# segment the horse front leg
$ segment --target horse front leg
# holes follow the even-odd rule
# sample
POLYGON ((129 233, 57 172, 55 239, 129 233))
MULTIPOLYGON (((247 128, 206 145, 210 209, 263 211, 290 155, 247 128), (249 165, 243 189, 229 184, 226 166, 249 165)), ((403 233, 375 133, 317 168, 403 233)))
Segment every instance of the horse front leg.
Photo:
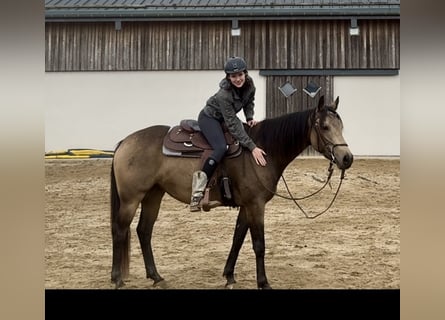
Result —
POLYGON ((264 223, 264 218, 265 204, 258 204, 248 208, 246 212, 247 214, 247 219, 252 241, 252 244, 255 255, 256 261, 256 267, 257 285, 259 289, 272 289, 268 282, 265 269, 265 246, 264 223))
POLYGON ((237 259, 248 229, 246 213, 244 207, 241 207, 238 214, 230 252, 224 268, 223 276, 227 279, 226 286, 228 288, 232 288, 235 283, 234 271, 237 259))
POLYGON ((151 242, 154 224, 158 216, 161 202, 164 193, 161 189, 156 189, 147 194, 142 203, 140 220, 136 229, 141 247, 146 271, 146 277, 151 279, 154 281, 153 285, 155 286, 164 280, 157 271, 153 254, 151 242))

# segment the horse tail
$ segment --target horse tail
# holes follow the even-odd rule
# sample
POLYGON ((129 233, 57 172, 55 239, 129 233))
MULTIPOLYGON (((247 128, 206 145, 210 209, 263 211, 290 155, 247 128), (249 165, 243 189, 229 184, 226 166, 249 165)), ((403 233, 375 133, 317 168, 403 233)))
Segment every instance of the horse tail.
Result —
POLYGON ((120 206, 120 198, 117 189, 116 181, 114 171, 114 160, 112 160, 111 168, 110 181, 110 189, 111 209, 111 224, 112 224, 117 220, 119 212, 120 206))
MULTIPOLYGON (((112 236, 113 246, 119 235, 119 221, 120 199, 118 192, 117 187, 114 169, 114 158, 111 165, 110 182, 110 188, 111 220, 112 236), (116 229, 116 232, 113 232, 113 229, 116 229)), ((130 251, 130 237, 131 239, 130 229, 128 228, 122 244, 117 246, 121 249, 119 254, 121 263, 120 266, 120 270, 123 278, 128 277, 129 273, 130 251)), ((113 255, 115 249, 113 247, 113 255)))

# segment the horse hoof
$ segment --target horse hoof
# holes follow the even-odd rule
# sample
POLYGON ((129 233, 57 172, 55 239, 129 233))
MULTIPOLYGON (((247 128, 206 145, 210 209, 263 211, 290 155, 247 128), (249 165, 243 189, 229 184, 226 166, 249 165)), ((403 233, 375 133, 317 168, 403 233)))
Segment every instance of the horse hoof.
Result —
POLYGON ((228 280, 225 285, 225 288, 228 289, 234 289, 235 287, 236 282, 233 278, 232 280, 228 280))
POLYGON ((163 279, 159 281, 154 283, 153 286, 153 287, 161 289, 167 289, 168 287, 168 282, 163 279))
POLYGON ((119 289, 125 286, 125 283, 121 280, 117 281, 115 283, 115 289, 119 289))

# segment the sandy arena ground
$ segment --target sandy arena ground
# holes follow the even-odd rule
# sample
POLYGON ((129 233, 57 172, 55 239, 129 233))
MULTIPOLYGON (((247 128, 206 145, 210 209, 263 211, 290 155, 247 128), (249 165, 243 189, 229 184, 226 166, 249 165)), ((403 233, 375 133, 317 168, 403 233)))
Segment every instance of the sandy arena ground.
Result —
MULTIPOLYGON (((266 270, 270 285, 275 289, 317 289, 321 288, 356 289, 400 289, 400 158, 358 158, 347 172, 336 201, 326 213, 314 219, 307 219, 294 202, 275 196, 266 206, 265 224, 266 238, 266 270)), ((46 266, 45 289, 110 289, 115 287, 110 280, 112 251, 109 204, 109 178, 111 159, 46 160, 45 259, 46 266)), ((238 209, 221 207, 206 212, 190 213, 187 205, 165 195, 155 228, 152 242, 157 269, 166 281, 166 289, 223 289, 225 284, 222 272, 230 247, 238 209)), ((302 197, 320 188, 327 175, 328 161, 320 158, 296 158, 283 174, 294 197, 302 197)), ((125 288, 154 289, 151 279, 146 279, 142 256, 135 229, 139 217, 137 213, 132 225, 132 249, 130 265, 130 275, 125 288)), ((240 252, 235 272, 237 282, 235 289, 256 289, 254 255, 249 234, 240 252)), ((320 195, 298 202, 310 216, 327 208, 337 188, 340 172, 336 168, 332 180, 332 189, 326 188, 320 195)), ((283 181, 278 184, 278 193, 287 195, 283 181)))

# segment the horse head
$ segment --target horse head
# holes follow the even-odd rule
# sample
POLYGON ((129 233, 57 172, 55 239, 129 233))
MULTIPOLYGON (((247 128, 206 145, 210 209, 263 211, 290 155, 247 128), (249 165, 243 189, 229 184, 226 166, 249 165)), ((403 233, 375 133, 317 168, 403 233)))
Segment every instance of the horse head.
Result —
POLYGON ((353 156, 342 134, 343 128, 343 124, 339 115, 336 111, 339 103, 339 97, 337 97, 334 103, 330 105, 325 105, 324 96, 322 96, 319 101, 318 105, 314 111, 313 117, 311 118, 312 122, 310 137, 311 144, 313 148, 322 154, 329 160, 335 163, 339 169, 344 170, 349 169, 353 161, 353 156))

